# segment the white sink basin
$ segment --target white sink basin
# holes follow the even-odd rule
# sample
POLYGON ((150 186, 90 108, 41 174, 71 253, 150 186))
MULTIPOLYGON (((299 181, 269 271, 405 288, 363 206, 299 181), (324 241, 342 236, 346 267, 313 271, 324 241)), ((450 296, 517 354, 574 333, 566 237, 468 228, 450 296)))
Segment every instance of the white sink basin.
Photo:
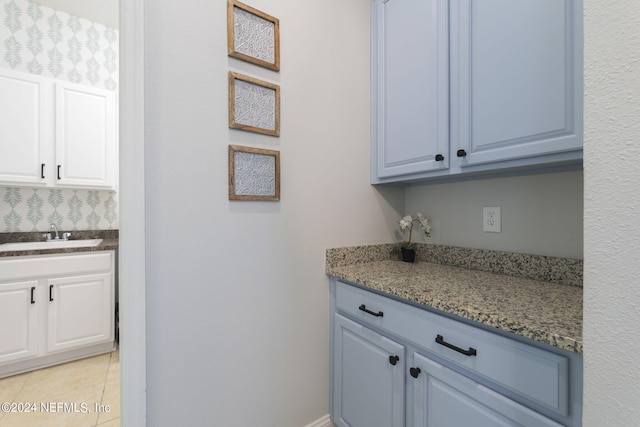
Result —
POLYGON ((11 251, 20 251, 41 250, 46 249, 67 248, 90 247, 99 245, 104 239, 86 239, 84 240, 55 240, 31 242, 20 242, 0 244, 0 252, 11 251))

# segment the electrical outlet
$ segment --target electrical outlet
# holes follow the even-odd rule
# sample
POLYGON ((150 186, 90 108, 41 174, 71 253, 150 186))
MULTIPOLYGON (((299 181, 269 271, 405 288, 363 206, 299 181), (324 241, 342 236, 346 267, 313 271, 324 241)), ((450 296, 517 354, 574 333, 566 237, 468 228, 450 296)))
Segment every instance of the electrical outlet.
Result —
POLYGON ((483 232, 501 232, 501 207, 483 207, 483 232))

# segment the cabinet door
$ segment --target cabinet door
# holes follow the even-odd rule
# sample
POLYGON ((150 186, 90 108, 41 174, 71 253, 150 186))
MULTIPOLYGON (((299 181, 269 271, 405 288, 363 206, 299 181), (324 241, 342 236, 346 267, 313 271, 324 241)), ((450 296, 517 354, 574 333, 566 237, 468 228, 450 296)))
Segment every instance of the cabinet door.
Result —
POLYGON ((333 380, 333 391, 332 420, 340 427, 404 427, 405 384, 404 379, 405 347, 359 324, 335 313, 334 318, 333 380))
POLYGON ((448 45, 448 0, 385 0, 374 3, 372 7, 372 182, 376 183, 377 179, 447 168, 449 164, 448 45))
POLYGON ((29 358, 37 355, 38 349, 38 321, 37 308, 42 302, 37 294, 38 286, 38 281, 23 281, 17 282, 0 284, 0 364, 7 362, 29 358))
POLYGON ((50 279, 47 281, 48 303, 48 318, 47 351, 52 352, 74 348, 113 340, 114 328, 114 288, 113 275, 108 273, 83 276, 50 279))
POLYGON ((412 370, 414 395, 413 410, 414 427, 458 427, 463 426, 486 427, 508 426, 543 427, 560 427, 561 425, 479 384, 474 381, 439 364, 419 354, 414 354, 412 370))
POLYGON ((452 3, 451 12, 452 40, 451 51, 452 152, 461 149, 467 153, 461 160, 461 167, 514 159, 524 159, 547 154, 566 154, 582 150, 582 13, 581 0, 486 0, 480 1, 460 0, 452 3))
POLYGON ((114 92, 68 83, 56 82, 56 163, 57 185, 80 187, 98 187, 111 189, 115 187, 116 163, 116 101, 114 92))
POLYGON ((14 73, 7 70, 0 70, 0 182, 14 184, 45 184, 45 175, 53 170, 53 165, 47 165, 47 155, 45 146, 48 130, 46 126, 46 98, 44 79, 25 73, 14 73))

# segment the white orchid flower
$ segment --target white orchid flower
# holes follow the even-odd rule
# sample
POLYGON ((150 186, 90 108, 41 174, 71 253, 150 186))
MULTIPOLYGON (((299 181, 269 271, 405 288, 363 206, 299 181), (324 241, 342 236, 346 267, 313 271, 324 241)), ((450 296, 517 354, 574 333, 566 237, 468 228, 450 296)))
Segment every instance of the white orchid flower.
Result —
POLYGON ((412 226, 413 220, 411 216, 406 216, 400 220, 399 221, 399 222, 401 229, 411 228, 412 226))
POLYGON ((398 222, 402 230, 409 229, 409 237, 408 241, 404 242, 403 245, 405 247, 411 247, 413 246, 411 242, 412 234, 412 230, 414 222, 418 222, 421 228, 427 237, 430 237, 431 230, 431 226, 428 219, 424 217, 423 213, 417 212, 415 220, 412 216, 408 215, 399 220, 398 222))

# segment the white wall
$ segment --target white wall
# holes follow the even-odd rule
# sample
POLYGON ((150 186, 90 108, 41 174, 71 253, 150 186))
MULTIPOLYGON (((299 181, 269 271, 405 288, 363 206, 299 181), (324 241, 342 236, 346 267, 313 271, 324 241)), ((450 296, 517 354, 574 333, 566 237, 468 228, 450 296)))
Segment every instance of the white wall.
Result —
POLYGON ((457 246, 583 259, 583 185, 582 172, 564 172, 518 177, 497 178, 413 187, 406 189, 405 211, 409 215, 420 211, 432 221, 432 232, 431 243, 457 246), (483 207, 501 206, 501 233, 482 232, 483 207))
POLYGON ((585 258, 584 310, 585 387, 584 392, 584 425, 588 427, 613 426, 636 426, 640 417, 640 366, 637 362, 638 344, 640 340, 640 279, 640 202, 638 162, 640 158, 640 45, 640 3, 636 0, 621 0, 606 2, 598 0, 585 0, 585 258))
POLYGON ((255 0, 250 5, 281 19, 281 73, 277 73, 226 57, 226 1, 146 1, 146 95, 146 213, 148 426, 200 425, 301 427, 329 413, 328 279, 324 274, 324 248, 391 241, 403 201, 402 189, 383 189, 384 197, 369 185, 369 0, 303 2, 296 0, 255 0), (281 138, 227 129, 227 74, 230 69, 282 85, 281 138), (229 202, 227 196, 227 147, 229 143, 281 150, 282 190, 280 202, 229 202))

